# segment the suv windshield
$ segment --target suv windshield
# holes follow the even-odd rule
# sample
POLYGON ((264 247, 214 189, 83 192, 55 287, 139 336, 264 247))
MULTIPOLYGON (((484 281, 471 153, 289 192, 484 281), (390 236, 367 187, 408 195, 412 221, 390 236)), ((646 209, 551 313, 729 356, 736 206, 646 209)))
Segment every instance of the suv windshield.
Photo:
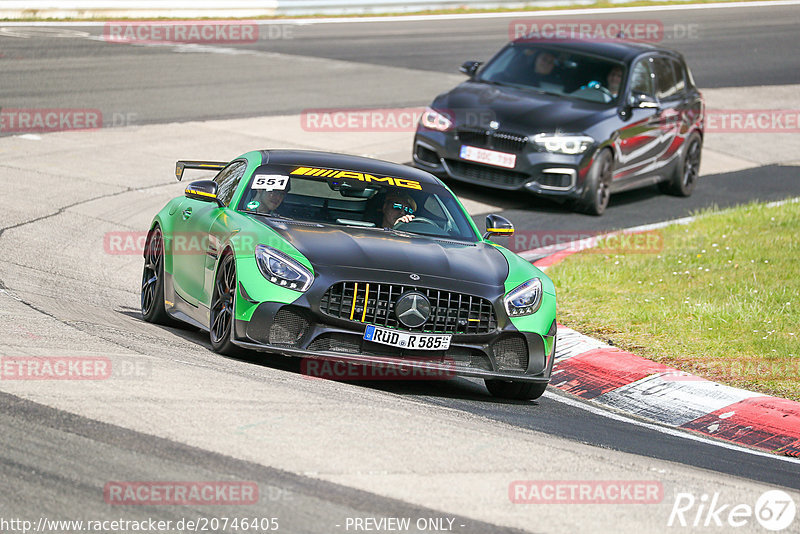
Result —
POLYGON ((624 65, 610 60, 563 50, 553 47, 515 43, 500 52, 481 72, 477 79, 481 81, 532 89, 556 95, 572 97, 591 102, 607 103, 616 102, 620 90, 624 85, 625 70, 624 65))
POLYGON ((440 185, 342 170, 305 167, 289 167, 272 165, 256 168, 237 209, 244 212, 323 224, 365 228, 373 228, 377 231, 394 231, 475 242, 477 237, 463 210, 450 192, 440 185))

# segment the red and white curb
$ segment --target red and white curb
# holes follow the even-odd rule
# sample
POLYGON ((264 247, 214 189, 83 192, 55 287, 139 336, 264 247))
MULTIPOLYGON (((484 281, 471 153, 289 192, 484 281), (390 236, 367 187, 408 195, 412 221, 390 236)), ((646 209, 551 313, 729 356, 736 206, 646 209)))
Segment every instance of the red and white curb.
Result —
POLYGON ((550 385, 591 402, 662 424, 698 433, 713 438, 786 456, 800 457, 800 403, 719 384, 615 348, 559 324, 556 356, 550 385))
MULTIPOLYGON (((594 403, 664 425, 689 431, 731 443, 785 456, 800 458, 800 403, 716 383, 618 349, 559 324, 557 339, 557 348, 550 386, 594 403)), ((591 243, 573 243, 557 250, 544 251, 551 254, 533 263, 540 268, 546 268, 591 245, 591 243)), ((695 218, 687 218, 624 230, 628 232, 646 231, 672 224, 686 224, 695 218)), ((542 255, 543 249, 527 252, 528 257, 542 255)), ((798 201, 793 199, 769 205, 798 201)))

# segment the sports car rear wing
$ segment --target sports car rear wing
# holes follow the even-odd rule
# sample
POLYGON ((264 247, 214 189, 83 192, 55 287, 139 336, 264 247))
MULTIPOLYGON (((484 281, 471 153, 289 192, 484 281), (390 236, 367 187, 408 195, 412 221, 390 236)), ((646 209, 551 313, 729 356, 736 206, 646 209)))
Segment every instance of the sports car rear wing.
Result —
POLYGON ((200 170, 208 170, 217 171, 222 169, 229 163, 227 162, 199 161, 179 160, 176 164, 175 174, 178 181, 182 180, 183 173, 185 169, 200 170))

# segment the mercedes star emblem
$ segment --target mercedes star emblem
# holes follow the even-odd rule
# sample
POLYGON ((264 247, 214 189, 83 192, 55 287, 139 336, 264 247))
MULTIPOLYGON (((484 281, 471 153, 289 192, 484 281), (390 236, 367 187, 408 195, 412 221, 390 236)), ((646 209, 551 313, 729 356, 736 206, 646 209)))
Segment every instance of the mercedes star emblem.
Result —
POLYGON ((424 294, 414 291, 410 291, 400 296, 396 302, 395 307, 395 313, 399 321, 405 326, 411 328, 415 328, 423 325, 428 319, 430 315, 431 307, 429 300, 424 294))
POLYGON ((420 276, 417 274, 410 274, 410 278, 415 281, 416 281, 420 280, 420 276))

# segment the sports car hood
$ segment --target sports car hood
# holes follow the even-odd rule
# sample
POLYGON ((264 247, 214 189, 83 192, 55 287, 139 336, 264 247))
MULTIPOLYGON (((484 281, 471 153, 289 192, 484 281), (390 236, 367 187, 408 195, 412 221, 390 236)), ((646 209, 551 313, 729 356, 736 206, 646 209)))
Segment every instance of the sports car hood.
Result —
POLYGON ((617 110, 607 105, 540 93, 535 91, 477 82, 464 82, 448 93, 437 98, 433 107, 455 113, 457 125, 488 128, 488 122, 492 120, 500 123, 499 130, 510 130, 527 134, 561 131, 572 133, 581 133, 608 116, 613 116, 617 110))
POLYGON ((371 279, 399 276, 408 284, 408 274, 420 275, 420 285, 431 285, 431 278, 452 280, 447 285, 455 288, 459 285, 476 285, 502 288, 508 274, 508 263, 500 252, 486 243, 462 243, 435 238, 419 237, 373 229, 302 225, 259 218, 263 222, 275 230, 307 258, 317 270, 324 270, 331 274, 338 271, 342 277, 348 271, 372 271, 371 279))

